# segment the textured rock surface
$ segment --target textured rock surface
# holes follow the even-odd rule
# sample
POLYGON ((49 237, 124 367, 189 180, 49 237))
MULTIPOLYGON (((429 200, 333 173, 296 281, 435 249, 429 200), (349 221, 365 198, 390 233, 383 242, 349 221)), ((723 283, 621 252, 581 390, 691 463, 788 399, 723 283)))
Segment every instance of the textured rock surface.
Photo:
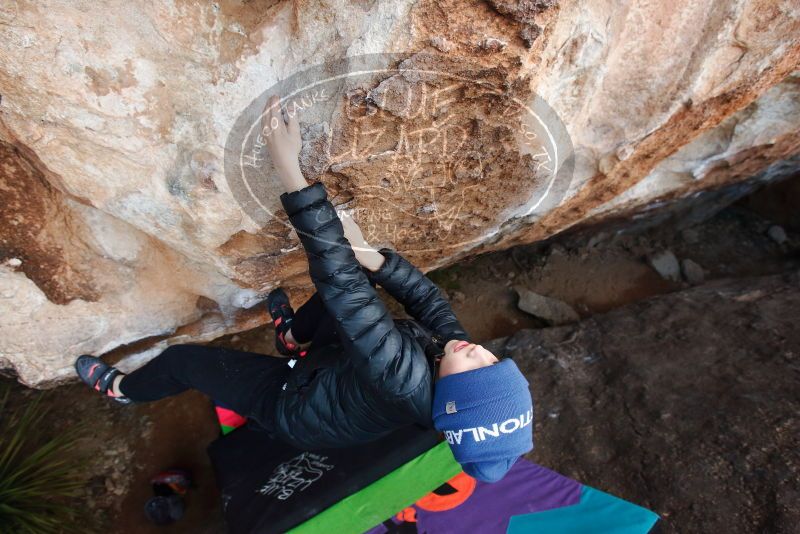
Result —
POLYGON ((649 257, 648 260, 650 264, 659 274, 663 278, 674 281, 680 280, 681 268, 679 262, 675 255, 670 250, 665 250, 654 254, 649 257))
POLYGON ((529 379, 536 404, 536 447, 531 459, 581 481, 651 508, 663 516, 665 532, 794 532, 800 516, 800 411, 797 374, 800 369, 800 334, 794 322, 800 302, 800 272, 791 274, 723 281, 629 305, 571 326, 521 331, 511 337, 494 342, 493 349, 511 355, 529 379))
MULTIPOLYGON (((800 82, 792 75, 800 56, 800 8, 792 1, 599 2, 573 1, 472 2, 439 0, 384 2, 190 2, 37 3, 13 0, 0 6, 0 290, 0 366, 16 368, 25 383, 38 384, 69 375, 72 358, 82 352, 100 353, 144 339, 206 339, 266 321, 264 313, 247 309, 278 283, 301 289, 308 283, 298 241, 280 224, 252 220, 234 200, 222 172, 225 140, 238 114, 266 89, 298 70, 337 57, 375 52, 442 53, 484 66, 487 76, 506 81, 509 95, 540 94, 562 118, 575 148, 575 173, 565 198, 546 212, 526 217, 529 191, 518 177, 530 160, 514 133, 515 123, 501 124, 485 101, 463 97, 452 104, 462 121, 473 126, 466 151, 480 163, 479 173, 462 173, 438 206, 423 195, 393 191, 387 219, 415 232, 377 231, 376 239, 408 252, 424 269, 447 264, 467 255, 545 238, 569 227, 611 217, 628 217, 662 202, 758 175, 765 180, 798 168, 790 157, 800 152, 800 82), (452 234, 420 223, 421 216, 434 210, 454 211, 452 234)), ((367 211, 382 208, 382 200, 357 194, 364 185, 381 181, 386 156, 397 149, 388 143, 381 158, 342 163, 333 170, 315 159, 317 144, 306 145, 303 165, 317 173, 342 202, 367 211)), ((380 88, 375 97, 401 91, 393 80, 380 88)), ((308 136, 323 130, 320 124, 305 124, 308 136)))
POLYGON ((681 268, 681 272, 685 280, 689 283, 695 285, 702 283, 704 280, 704 272, 701 266, 692 260, 690 259, 683 259, 680 264, 681 268))
POLYGON ((519 297, 518 304, 519 309, 536 317, 543 320, 548 324, 553 325, 563 325, 578 321, 580 317, 574 309, 566 303, 558 299, 553 298, 540 295, 523 287, 517 286, 514 288, 519 297))

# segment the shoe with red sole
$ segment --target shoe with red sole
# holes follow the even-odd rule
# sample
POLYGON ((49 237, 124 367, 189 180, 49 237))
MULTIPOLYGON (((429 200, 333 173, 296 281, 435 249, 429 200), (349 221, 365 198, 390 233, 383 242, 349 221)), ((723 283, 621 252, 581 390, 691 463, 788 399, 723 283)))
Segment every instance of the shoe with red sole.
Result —
POLYGON ((112 386, 115 378, 123 373, 114 367, 108 365, 98 358, 90 355, 82 355, 75 361, 75 368, 77 373, 83 382, 93 389, 121 404, 129 404, 133 401, 126 397, 113 395, 112 386))
POLYGON ((287 295, 281 288, 277 288, 269 293, 267 300, 267 307, 276 330, 275 341, 277 351, 282 355, 293 358, 305 357, 306 352, 300 346, 286 341, 285 336, 290 329, 294 314, 287 295))

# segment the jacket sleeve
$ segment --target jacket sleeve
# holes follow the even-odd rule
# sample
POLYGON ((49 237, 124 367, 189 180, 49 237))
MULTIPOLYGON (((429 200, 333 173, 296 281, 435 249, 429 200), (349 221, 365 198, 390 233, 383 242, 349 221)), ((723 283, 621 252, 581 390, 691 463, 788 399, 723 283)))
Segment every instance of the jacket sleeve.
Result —
POLYGON ((381 286, 394 298, 404 306, 407 313, 436 335, 446 342, 452 339, 469 340, 469 337, 456 317, 448 301, 443 297, 440 289, 418 269, 399 254, 389 249, 383 249, 379 252, 385 257, 385 262, 377 272, 370 274, 370 278, 381 286))
POLYGON ((282 194, 281 200, 292 224, 296 230, 307 254, 311 279, 329 314, 335 318, 341 341, 347 354, 354 359, 359 379, 366 384, 377 386, 385 393, 394 394, 410 370, 411 362, 403 361, 405 339, 401 336, 388 310, 361 268, 344 234, 342 225, 320 182, 298 191, 282 194))

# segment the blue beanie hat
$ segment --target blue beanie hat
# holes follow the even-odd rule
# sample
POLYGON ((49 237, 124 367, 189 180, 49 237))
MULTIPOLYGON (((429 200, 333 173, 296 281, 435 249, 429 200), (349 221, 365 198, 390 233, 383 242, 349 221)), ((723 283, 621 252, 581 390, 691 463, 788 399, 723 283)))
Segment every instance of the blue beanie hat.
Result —
POLYGON ((533 449, 533 402, 527 381, 512 359, 505 359, 496 364, 446 376, 436 381, 432 411, 435 429, 443 432, 455 457, 466 473, 477 479, 488 482, 494 482, 502 479, 519 457, 533 449))

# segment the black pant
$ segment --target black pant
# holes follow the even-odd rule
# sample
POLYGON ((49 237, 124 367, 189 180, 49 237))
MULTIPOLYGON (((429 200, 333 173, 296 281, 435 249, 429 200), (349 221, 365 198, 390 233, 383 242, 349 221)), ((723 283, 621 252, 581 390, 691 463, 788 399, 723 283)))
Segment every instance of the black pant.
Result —
MULTIPOLYGON (((195 389, 226 405, 239 414, 255 420, 265 429, 271 429, 274 419, 275 403, 291 369, 286 359, 222 348, 197 345, 173 345, 142 367, 124 377, 120 385, 120 391, 135 402, 153 401, 181 393, 189 389, 195 389)), ((297 310, 291 324, 292 334, 299 343, 311 342, 312 346, 329 344, 338 338, 333 318, 327 313, 319 296, 315 293, 311 299, 297 310)))
POLYGON ((314 293, 310 299, 297 310, 291 324, 291 329, 294 339, 302 344, 310 342, 312 346, 324 346, 338 340, 335 320, 328 314, 318 293, 314 293))

